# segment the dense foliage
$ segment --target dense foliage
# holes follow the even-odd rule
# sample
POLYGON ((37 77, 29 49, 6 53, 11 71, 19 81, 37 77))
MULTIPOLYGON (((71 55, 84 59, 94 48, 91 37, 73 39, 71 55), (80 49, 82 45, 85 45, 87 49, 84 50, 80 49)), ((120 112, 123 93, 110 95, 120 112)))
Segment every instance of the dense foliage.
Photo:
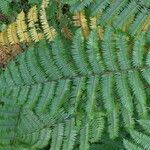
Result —
POLYGON ((150 114, 149 110, 150 102, 150 52, 149 48, 150 42, 149 0, 56 0, 45 0, 41 1, 29 0, 24 6, 23 10, 16 15, 16 20, 12 20, 8 26, 0 34, 0 41, 1 45, 8 45, 19 44, 27 47, 25 51, 8 64, 6 68, 0 71, 0 149, 5 150, 79 150, 126 150, 149 150, 150 146, 150 114))

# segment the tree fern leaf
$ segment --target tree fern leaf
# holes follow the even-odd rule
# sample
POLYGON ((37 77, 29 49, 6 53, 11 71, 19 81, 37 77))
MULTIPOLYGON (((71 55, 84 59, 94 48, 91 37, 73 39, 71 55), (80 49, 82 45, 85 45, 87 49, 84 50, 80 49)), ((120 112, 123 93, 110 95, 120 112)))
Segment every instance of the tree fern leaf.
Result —
MULTIPOLYGON (((12 89, 12 93, 9 95, 12 95, 13 98, 17 100, 19 96, 21 89, 20 87, 16 87, 12 89)), ((10 87, 10 89, 11 89, 11 88, 10 87)), ((7 95, 7 94, 6 93, 6 95, 7 95)))
POLYGON ((86 108, 86 112, 88 117, 91 118, 93 113, 94 108, 96 104, 95 100, 96 102, 96 95, 99 83, 99 78, 96 76, 92 77, 86 82, 88 82, 87 85, 87 95, 86 108))
POLYGON ((124 141, 123 142, 126 150, 142 150, 144 149, 138 146, 139 145, 134 144, 129 141, 124 139, 124 141))
MULTIPOLYGON (((12 63, 9 68, 10 70, 10 74, 11 72, 12 79, 15 84, 16 85, 21 84, 19 85, 23 85, 22 79, 20 74, 19 69, 18 67, 14 67, 16 66, 15 62, 12 62, 12 63)), ((8 79, 7 79, 5 80, 10 80, 8 79)))
POLYGON ((145 44, 146 46, 145 40, 146 36, 145 38, 145 33, 142 33, 142 35, 136 38, 136 40, 134 44, 133 55, 133 63, 135 67, 138 67, 143 66, 143 60, 144 54, 145 44))
POLYGON ((52 79, 56 78, 60 78, 62 75, 60 71, 58 70, 57 66, 54 62, 52 56, 52 55, 48 47, 46 46, 43 47, 43 45, 47 45, 45 41, 42 41, 43 44, 41 44, 37 45, 39 60, 39 61, 41 65, 41 66, 46 74, 47 74, 49 79, 54 78, 52 79), (43 50, 44 51, 41 51, 41 47, 43 50))
POLYGON ((129 29, 130 34, 133 35, 140 33, 140 32, 143 28, 144 23, 148 17, 147 12, 147 11, 143 9, 143 10, 140 11, 142 12, 139 12, 136 18, 136 19, 132 25, 129 29))
POLYGON ((29 91, 27 100, 24 105, 29 108, 31 109, 35 109, 36 112, 36 106, 35 108, 37 101, 38 103, 39 97, 40 99, 41 94, 43 91, 43 86, 40 84, 36 85, 37 86, 33 85, 32 87, 29 87, 29 91))
POLYGON ((61 149, 62 144, 63 140, 64 130, 64 124, 61 123, 59 124, 53 129, 52 140, 51 146, 50 150, 57 150, 61 149))
POLYGON ((113 39, 113 29, 111 27, 107 27, 106 31, 104 35, 104 40, 102 44, 103 52, 104 61, 108 70, 117 70, 118 67, 117 66, 115 52, 115 47, 113 39))
POLYGON ((94 4, 93 2, 91 5, 91 16, 94 16, 100 12, 102 12, 108 5, 110 3, 109 0, 96 0, 94 4))
POLYGON ((101 138, 104 128, 105 122, 104 118, 104 114, 100 112, 98 112, 98 114, 97 112, 91 121, 90 124, 90 131, 89 136, 90 142, 95 143, 93 142, 98 142, 101 138))
POLYGON ((22 115, 22 117, 20 116, 22 118, 19 118, 20 123, 17 128, 18 133, 17 137, 21 139, 21 137, 27 140, 29 139, 27 138, 26 137, 26 136, 32 139, 32 136, 35 136, 32 134, 36 133, 34 134, 38 136, 34 138, 38 138, 38 137, 40 130, 37 129, 41 128, 42 130, 42 125, 43 125, 40 121, 37 115, 32 111, 26 108, 25 108, 21 110, 23 112, 19 115, 22 115))
POLYGON ((134 127, 133 112, 133 105, 132 98, 129 88, 127 80, 127 75, 123 74, 118 75, 116 77, 116 81, 118 93, 119 94, 122 106, 122 112, 123 118, 125 125, 126 128, 129 129, 127 128, 132 128, 134 127))
POLYGON ((75 80, 74 79, 72 90, 71 89, 72 93, 71 91, 71 97, 72 97, 74 101, 74 106, 73 104, 74 109, 73 107, 74 112, 71 113, 75 113, 75 114, 79 112, 77 112, 78 110, 79 105, 80 107, 81 102, 81 98, 83 94, 84 89, 85 91, 86 78, 82 77, 83 78, 79 78, 75 80))
POLYGON ((114 98, 113 95, 113 87, 114 85, 113 80, 113 76, 109 75, 106 75, 102 76, 102 87, 103 99, 106 111, 107 111, 107 116, 108 116, 107 118, 109 126, 108 125, 108 130, 110 138, 114 139, 115 138, 118 136, 119 124, 119 113, 117 107, 117 103, 116 103, 114 98))
POLYGON ((9 86, 15 85, 15 83, 13 79, 12 80, 12 75, 11 74, 10 69, 6 69, 4 73, 4 75, 6 79, 6 84, 9 86), (11 79, 11 80, 7 80, 7 79, 11 79))
POLYGON ((13 0, 2 0, 0 6, 0 11, 6 15, 9 15, 11 13, 11 9, 10 4, 12 1, 13 0))
POLYGON ((90 72, 88 60, 87 61, 86 49, 84 47, 84 39, 82 34, 81 29, 78 29, 74 37, 73 42, 73 46, 72 55, 76 64, 77 67, 78 65, 78 69, 81 74, 88 74, 90 72))
POLYGON ((91 0, 80 0, 82 1, 78 0, 77 2, 72 5, 71 6, 70 11, 75 13, 80 11, 84 9, 84 7, 86 7, 93 1, 91 0))
POLYGON ((89 148, 89 141, 88 143, 89 139, 89 124, 87 123, 85 123, 82 128, 80 132, 80 143, 79 150, 88 150, 89 148))
POLYGON ((51 110, 51 114, 55 114, 60 108, 60 107, 65 101, 68 96, 68 94, 70 87, 70 81, 69 79, 67 80, 63 80, 59 81, 57 87, 56 91, 55 96, 52 101, 51 107, 50 112, 51 110))
POLYGON ((63 148, 61 149, 66 150, 72 150, 74 146, 76 138, 76 134, 75 125, 74 119, 73 119, 66 121, 65 130, 64 139, 63 143, 64 141, 63 146, 63 148))
POLYGON ((54 58, 56 62, 56 63, 60 69, 61 70, 62 70, 64 76, 73 76, 71 75, 75 76, 76 72, 75 68, 74 67, 71 63, 72 62, 68 63, 70 58, 69 59, 69 54, 67 54, 68 52, 67 47, 66 49, 64 48, 62 43, 61 38, 57 37, 56 38, 53 44, 52 45, 52 51, 54 58))
POLYGON ((144 134, 134 130, 133 129, 130 133, 131 137, 133 138, 136 143, 142 146, 144 147, 142 148, 149 150, 150 146, 149 140, 150 142, 150 137, 144 134))
POLYGON ((129 23, 131 18, 132 19, 138 11, 138 7, 139 8, 135 1, 131 1, 128 5, 127 4, 123 11, 121 11, 121 12, 114 22, 113 23, 114 27, 122 29, 123 27, 123 30, 126 25, 128 21, 129 23))
POLYGON ((141 70, 143 71, 143 75, 145 79, 148 83, 149 85, 150 83, 150 66, 149 68, 150 64, 150 52, 149 52, 146 59, 146 65, 145 69, 141 70))
POLYGON ((23 83, 25 84, 29 84, 34 83, 34 80, 32 76, 31 75, 26 62, 26 55, 25 54, 21 55, 18 59, 19 63, 20 61, 20 66, 19 64, 18 69, 19 69, 22 80, 23 83))
POLYGON ((143 128, 147 133, 150 133, 149 127, 150 125, 150 121, 147 119, 142 119, 138 120, 138 122, 143 128))
POLYGON ((100 19, 99 24, 100 22, 103 26, 111 22, 111 21, 116 14, 116 12, 117 14, 119 10, 123 8, 121 7, 123 7, 127 4, 127 0, 121 1, 123 0, 119 0, 117 1, 110 5, 110 6, 106 11, 102 17, 100 19))
MULTIPOLYGON (((10 103, 10 100, 5 98, 5 107, 0 106, 0 116, 1 120, 0 125, 1 126, 0 131, 0 145, 6 146, 10 145, 14 137, 16 126, 17 121, 19 113, 20 112, 19 107, 16 107, 14 103, 10 103), (8 100, 8 104, 7 102, 8 100)), ((4 101, 4 98, 3 99, 4 101)))
MULTIPOLYGON (((24 105, 28 98, 29 90, 30 92, 30 87, 26 86, 25 88, 21 89, 20 89, 19 93, 16 94, 18 94, 17 101, 18 99, 17 103, 20 105, 24 105)), ((16 88, 16 90, 17 90, 17 89, 16 88)))
POLYGON ((34 149, 38 148, 42 148, 46 146, 49 142, 49 140, 51 136, 51 130, 47 129, 43 129, 40 134, 37 140, 32 147, 34 149))
POLYGON ((140 79, 139 74, 138 72, 134 71, 134 72, 132 71, 131 73, 131 71, 128 73, 129 77, 130 83, 132 87, 132 89, 136 98, 137 102, 136 101, 137 105, 137 110, 140 118, 146 118, 148 115, 147 108, 146 95, 143 84, 140 79))
POLYGON ((98 42, 98 36, 96 31, 92 31, 90 34, 87 44, 88 52, 89 61, 91 65, 92 69, 94 73, 99 73, 103 71, 104 70, 104 66, 102 62, 102 58, 100 54, 99 43, 98 44, 99 40, 98 42))
POLYGON ((43 72, 42 68, 39 63, 36 56, 37 54, 36 52, 36 55, 33 47, 30 47, 32 48, 28 51, 27 51, 26 55, 27 59, 27 65, 32 77, 34 78, 35 82, 40 82, 45 81, 47 80, 45 72, 43 72))
POLYGON ((116 46, 118 49, 118 61, 119 59, 120 68, 124 69, 125 70, 131 67, 131 64, 129 56, 129 48, 127 43, 128 39, 127 39, 128 37, 124 35, 119 34, 116 38, 116 46))
POLYGON ((36 105, 36 112, 41 113, 46 112, 46 110, 50 109, 47 107, 49 107, 52 100, 53 99, 56 87, 56 82, 51 82, 53 83, 46 83, 43 88, 42 92, 40 94, 40 98, 36 105))

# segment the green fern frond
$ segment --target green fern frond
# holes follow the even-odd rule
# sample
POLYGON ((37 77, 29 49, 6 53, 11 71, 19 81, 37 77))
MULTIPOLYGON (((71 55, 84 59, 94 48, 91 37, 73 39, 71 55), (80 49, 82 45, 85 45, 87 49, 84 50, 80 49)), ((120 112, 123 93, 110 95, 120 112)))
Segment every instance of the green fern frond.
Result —
MULTIPOLYGON (((91 31, 89 38, 86 41, 80 28, 77 30, 71 44, 59 37, 54 40, 54 42, 47 44, 44 40, 38 43, 9 64, 5 71, 0 74, 0 96, 3 103, 2 107, 6 112, 0 119, 8 124, 15 124, 15 129, 9 129, 13 132, 9 133, 2 131, 0 144, 5 146, 13 144, 22 146, 28 149, 42 149, 49 145, 54 150, 56 145, 60 149, 73 149, 77 147, 82 150, 86 150, 90 148, 91 143, 102 141, 103 132, 108 130, 109 136, 112 139, 119 137, 122 129, 127 132, 135 127, 136 123, 136 119, 146 119, 148 113, 147 102, 149 99, 149 94, 144 89, 149 83, 149 78, 150 56, 148 51, 141 47, 139 55, 135 46, 139 44, 138 42, 147 43, 145 36, 143 34, 137 39, 132 39, 134 44, 130 42, 131 37, 121 32, 115 32, 114 28, 107 27, 103 40, 99 39, 96 35, 95 31, 91 31), (12 119, 12 115, 8 120, 7 113, 8 109, 19 110, 15 114, 17 118, 12 119), (4 100, 4 97, 9 97, 10 100, 4 100), (134 48, 133 53, 128 49, 134 48), (136 63, 139 56, 140 63, 136 63), (93 36, 97 38, 93 42, 93 36), (142 77, 146 78, 143 82, 142 77), (98 45, 102 43, 102 47, 98 45), (69 49, 71 53, 68 54, 69 49), (138 115, 135 114, 137 110, 138 115), (105 117, 107 121, 105 124, 105 117), (9 108, 7 104, 9 102, 9 108), (58 137, 58 143, 56 140, 58 137)), ((136 134, 137 138, 141 138, 141 134, 136 134)), ((147 144, 140 141, 141 145, 147 144)))
POLYGON ((143 150, 143 148, 138 146, 139 145, 134 144, 129 141, 124 139, 124 141, 123 142, 126 149, 127 150, 143 150))
POLYGON ((64 129, 64 124, 60 123, 62 124, 59 124, 55 127, 54 127, 52 135, 52 139, 51 146, 50 150, 53 150, 58 149, 59 150, 61 147, 63 141, 64 129))

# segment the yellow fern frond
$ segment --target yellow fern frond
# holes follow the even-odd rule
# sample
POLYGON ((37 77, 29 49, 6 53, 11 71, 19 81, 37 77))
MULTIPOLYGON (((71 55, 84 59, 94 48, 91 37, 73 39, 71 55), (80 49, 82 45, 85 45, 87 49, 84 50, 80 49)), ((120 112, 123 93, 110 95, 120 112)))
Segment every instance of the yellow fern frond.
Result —
POLYGON ((73 16, 74 24, 75 26, 80 27, 82 28, 83 34, 86 39, 88 38, 89 34, 89 28, 87 22, 87 20, 83 11, 77 13, 73 16))
POLYGON ((3 36, 3 32, 1 32, 0 35, 0 45, 5 45, 4 39, 3 36))
POLYGON ((37 8, 38 7, 34 6, 29 10, 28 15, 29 28, 31 24, 31 28, 33 24, 33 23, 38 21, 38 15, 37 8))
POLYGON ((96 29, 97 27, 97 17, 93 17, 91 18, 90 19, 90 28, 92 29, 96 29))
POLYGON ((18 14, 16 22, 17 24, 17 32, 20 42, 30 42, 31 40, 27 32, 27 26, 25 20, 25 14, 23 11, 19 14, 18 14))
POLYGON ((40 41, 43 37, 43 35, 42 34, 37 32, 36 26, 35 25, 37 21, 38 23, 38 16, 37 7, 35 6, 31 8, 28 13, 28 25, 30 34, 33 41, 36 42, 40 41))
POLYGON ((41 7, 45 9, 46 8, 47 8, 49 4, 49 0, 43 0, 42 3, 41 7))
POLYGON ((55 37, 57 33, 56 32, 56 31, 53 26, 49 26, 47 19, 45 7, 46 8, 48 4, 48 1, 46 0, 44 0, 41 7, 40 14, 40 20, 43 30, 44 34, 49 42, 53 40, 55 37))
POLYGON ((0 44, 3 45, 8 45, 9 43, 9 41, 7 36, 7 32, 5 31, 4 31, 0 33, 0 44))
POLYGON ((16 23, 13 23, 9 25, 7 30, 7 34, 8 38, 10 44, 15 44, 19 43, 19 40, 17 36, 17 27, 16 23))

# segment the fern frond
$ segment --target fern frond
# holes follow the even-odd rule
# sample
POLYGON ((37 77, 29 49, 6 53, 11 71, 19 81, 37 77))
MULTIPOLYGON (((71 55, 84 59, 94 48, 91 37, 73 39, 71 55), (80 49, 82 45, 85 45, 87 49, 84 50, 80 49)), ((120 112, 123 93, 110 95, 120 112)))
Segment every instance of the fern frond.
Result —
POLYGON ((25 14, 23 11, 18 14, 15 22, 11 23, 6 30, 5 32, 5 30, 1 32, 0 33, 0 44, 3 45, 15 44, 26 43, 31 43, 31 41, 36 42, 37 42, 43 39, 44 37, 44 36, 50 41, 51 41, 55 38, 56 34, 56 33, 55 29, 51 26, 49 26, 45 10, 48 5, 48 1, 44 1, 42 6, 41 5, 40 17, 37 16, 39 16, 36 5, 32 7, 27 14, 27 16, 25 16, 25 14), (38 30, 40 31, 40 26, 38 17, 40 20, 42 27, 43 31, 40 32, 38 32, 38 30), (45 7, 42 7, 43 5, 45 7), (27 19, 27 23, 26 21, 27 19))
POLYGON ((138 146, 139 145, 134 144, 129 141, 124 139, 124 141, 123 142, 126 149, 127 150, 143 150, 143 148, 138 146))
POLYGON ((114 27, 121 29, 126 30, 127 27, 126 26, 130 25, 133 21, 136 13, 138 12, 139 7, 136 3, 135 1, 130 1, 132 2, 129 2, 120 14, 116 19, 113 24, 114 24, 114 27))
POLYGON ((102 45, 103 51, 103 55, 106 66, 108 70, 117 70, 118 66, 117 64, 117 60, 115 59, 117 59, 115 53, 116 55, 114 39, 113 36, 114 36, 113 29, 111 27, 107 27, 106 31, 104 35, 104 39, 102 45))
POLYGON ((55 40, 52 45, 52 53, 54 57, 55 62, 61 71, 64 76, 71 76, 71 75, 75 76, 76 74, 76 69, 72 62, 69 61, 72 59, 70 53, 69 55, 70 51, 67 47, 65 48, 62 42, 63 42, 62 38, 58 36, 55 39, 55 40), (69 62, 71 63, 68 63, 69 62))
POLYGON ((89 32, 89 27, 88 26, 86 17, 84 11, 82 11, 77 13, 73 16, 74 24, 75 26, 80 27, 82 28, 83 34, 86 39, 88 38, 89 32))
POLYGON ((30 42, 31 40, 27 32, 27 26, 25 20, 25 13, 23 11, 19 14, 18 15, 16 20, 17 28, 17 34, 19 38, 20 42, 30 42))
POLYGON ((88 39, 87 46, 88 52, 87 50, 89 59, 93 72, 95 73, 99 73, 103 71, 104 69, 104 64, 102 62, 102 57, 100 53, 100 47, 99 49, 98 39, 99 41, 98 35, 96 31, 97 30, 95 30, 91 31, 91 32, 88 39))
POLYGON ((7 34, 8 38, 10 44, 14 44, 19 43, 19 40, 17 34, 17 24, 15 23, 13 23, 9 25, 7 30, 7 34))
POLYGON ((66 121, 66 123, 64 137, 66 140, 64 140, 63 146, 62 150, 72 150, 74 146, 76 139, 77 132, 75 128, 75 120, 73 119, 66 121))
POLYGON ((150 138, 150 137, 144 134, 137 131, 131 131, 130 134, 131 136, 137 144, 141 145, 143 148, 148 150, 150 147, 150 142, 149 144, 150 138))
POLYGON ((73 48, 72 52, 73 58, 75 62, 77 67, 78 67, 78 71, 82 74, 87 74, 89 71, 90 73, 88 59, 86 55, 86 50, 84 46, 84 39, 82 35, 83 35, 81 29, 78 29, 78 30, 75 35, 73 39, 73 48))
POLYGON ((87 94, 86 109, 87 117, 90 118, 94 117, 92 115, 94 110, 96 106, 96 102, 95 104, 96 100, 96 97, 99 86, 99 80, 98 76, 93 76, 95 77, 90 77, 92 78, 88 79, 87 84, 87 94))
POLYGON ((146 45, 145 40, 146 42, 145 37, 146 39, 146 34, 144 33, 142 33, 141 36, 137 37, 135 43, 134 42, 133 57, 133 63, 135 67, 138 67, 143 65, 145 65, 141 63, 143 63, 143 59, 145 51, 144 49, 146 45))
MULTIPOLYGON (((52 141, 60 147, 66 149, 72 149, 77 147, 79 149, 89 149, 91 142, 96 142, 103 141, 103 137, 101 137, 104 130, 109 133, 108 137, 118 140, 123 133, 128 133, 130 129, 135 129, 136 125, 136 120, 144 119, 148 117, 148 112, 147 103, 149 99, 149 90, 145 90, 149 79, 149 55, 149 51, 145 50, 145 48, 141 48, 140 55, 134 54, 130 50, 137 51, 135 47, 139 41, 143 40, 147 47, 147 42, 143 35, 139 35, 139 38, 133 39, 121 31, 117 32, 110 27, 106 27, 103 40, 99 39, 96 30, 91 31, 88 41, 85 39, 81 29, 77 29, 73 38, 72 43, 69 40, 65 41, 59 36, 54 39, 54 42, 46 44, 46 41, 42 41, 29 48, 29 50, 19 56, 16 60, 11 62, 5 70, 6 71, 0 73, 0 98, 3 103, 2 109, 8 110, 7 102, 3 97, 9 97, 10 109, 19 108, 20 118, 12 137, 10 137, 8 141, 6 140, 10 146, 10 141, 13 141, 14 145, 19 145, 24 147, 28 144, 30 150, 33 147, 37 149, 50 145, 52 141), (37 144, 42 142, 42 138, 45 134, 45 142, 42 144, 37 144), (132 63, 139 58, 141 63, 132 63), (64 125, 64 129, 58 127, 60 123, 64 125), (58 144, 55 139, 61 135, 58 144), (104 118, 108 119, 104 128, 104 118), (59 132, 58 136, 54 137, 54 132, 59 132), (11 105, 12 101, 16 104, 11 105), (141 54, 143 55, 143 59, 141 59, 141 54), (96 37, 95 41, 92 39, 96 37), (100 46, 102 42, 102 47, 100 46)), ((6 138, 10 134, 3 133, 6 138)), ((6 145, 5 144, 5 139, 3 144, 3 140, 1 145, 6 145)), ((4 119, 0 117, 0 121, 4 119)), ((9 122, 7 118, 5 122, 9 122)))
POLYGON ((35 6, 31 8, 28 13, 28 27, 31 29, 29 31, 31 36, 35 43, 36 42, 37 42, 43 38, 43 37, 42 33, 37 33, 37 29, 36 29, 35 25, 38 21, 38 16, 37 7, 35 6))
POLYGON ((64 128, 64 124, 60 123, 62 124, 58 124, 53 130, 52 137, 51 147, 50 150, 54 150, 57 149, 57 150, 61 149, 62 142, 63 142, 64 128))
POLYGON ((150 121, 147 119, 140 119, 139 121, 138 119, 138 124, 139 122, 140 126, 142 126, 144 130, 148 133, 150 133, 149 127, 150 123, 150 121))
POLYGON ((149 85, 150 83, 150 75, 149 77, 150 70, 149 65, 150 67, 150 52, 149 52, 146 59, 146 67, 147 68, 143 69, 143 76, 147 82, 149 85))
POLYGON ((89 134, 90 142, 93 143, 101 140, 104 128, 105 122, 104 118, 104 114, 102 112, 98 112, 98 114, 97 112, 91 121, 90 124, 90 129, 89 134))
POLYGON ((5 30, 4 32, 0 32, 0 44, 3 45, 8 45, 9 41, 7 36, 7 32, 5 30))
POLYGON ((90 145, 89 144, 88 140, 89 142, 89 123, 88 123, 85 121, 82 126, 80 133, 80 143, 79 150, 88 150, 90 145))
POLYGON ((104 9, 110 4, 109 0, 96 0, 95 2, 91 4, 91 16, 94 16, 101 12, 103 12, 104 9))
POLYGON ((111 22, 114 16, 115 18, 116 16, 116 14, 119 13, 120 10, 126 5, 128 1, 127 0, 121 1, 123 0, 120 0, 116 1, 110 5, 110 6, 106 11, 102 17, 100 19, 100 24, 104 25, 103 26, 107 24, 111 23, 111 22))
POLYGON ((147 11, 145 10, 141 10, 138 14, 134 22, 130 28, 129 27, 129 31, 131 35, 135 35, 141 33, 142 30, 144 30, 146 23, 147 25, 147 20, 149 19, 147 13, 147 11))
POLYGON ((112 92, 113 88, 112 88, 114 85, 113 76, 109 75, 103 75, 102 78, 102 90, 104 105, 107 112, 107 119, 109 126, 108 125, 108 130, 110 138, 114 139, 115 138, 118 136, 119 126, 119 109, 116 107, 118 107, 116 101, 115 103, 115 99, 113 95, 113 90, 112 92))
POLYGON ((76 13, 82 10, 89 5, 91 5, 89 4, 93 1, 91 0, 79 0, 71 6, 70 10, 71 12, 76 13))
POLYGON ((145 92, 143 84, 140 78, 140 76, 138 72, 136 71, 132 72, 129 72, 129 78, 132 89, 137 100, 136 102, 137 104, 137 110, 140 117, 141 118, 147 118, 148 116, 147 104, 146 97, 146 92, 145 92))
POLYGON ((44 34, 49 42, 53 40, 57 33, 56 33, 55 29, 51 26, 49 26, 47 18, 46 11, 45 9, 48 7, 49 1, 50 0, 43 0, 43 2, 41 6, 40 15, 40 20, 43 30, 44 34))

